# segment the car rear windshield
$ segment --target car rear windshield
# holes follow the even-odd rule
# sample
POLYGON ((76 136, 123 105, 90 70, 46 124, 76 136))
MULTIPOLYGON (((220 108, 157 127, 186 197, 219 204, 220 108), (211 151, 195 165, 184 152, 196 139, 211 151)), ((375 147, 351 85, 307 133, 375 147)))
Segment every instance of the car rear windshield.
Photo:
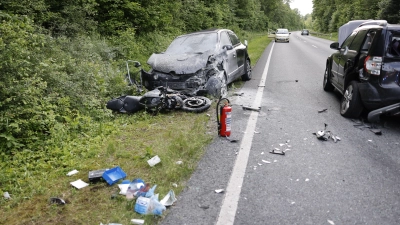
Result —
POLYGON ((389 57, 400 57, 400 31, 394 31, 388 30, 388 40, 386 48, 387 49, 386 54, 389 57))
POLYGON ((288 32, 288 30, 286 29, 278 29, 276 33, 279 34, 287 34, 288 32))
POLYGON ((201 53, 210 50, 215 50, 217 43, 217 33, 208 33, 204 34, 198 34, 183 36, 177 38, 173 40, 173 41, 168 48, 167 47, 166 53, 172 54, 195 53, 201 53))

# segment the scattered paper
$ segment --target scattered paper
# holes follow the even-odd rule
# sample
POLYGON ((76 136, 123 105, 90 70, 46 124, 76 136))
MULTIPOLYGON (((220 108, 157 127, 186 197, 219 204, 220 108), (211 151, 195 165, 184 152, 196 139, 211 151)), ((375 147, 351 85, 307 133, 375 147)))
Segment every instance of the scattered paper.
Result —
POLYGON ((145 221, 142 219, 133 219, 131 220, 132 224, 140 225, 144 224, 145 221))
POLYGON ((118 186, 120 190, 119 194, 124 195, 128 194, 127 193, 127 191, 130 185, 130 183, 126 184, 118 184, 118 186))
POLYGON ((89 185, 90 184, 86 183, 80 179, 73 182, 70 182, 71 185, 78 189, 84 188, 85 187, 89 185))
POLYGON ((155 156, 147 161, 150 166, 152 167, 157 164, 161 161, 158 155, 155 156))
POLYGON ((175 196, 175 194, 173 190, 170 190, 168 194, 160 201, 161 204, 165 206, 170 206, 174 204, 177 200, 175 196))
POLYGON ((10 199, 11 198, 9 193, 8 192, 4 192, 3 196, 4 196, 5 199, 10 199))
POLYGON ((78 171, 75 169, 67 173, 67 176, 71 176, 79 172, 80 171, 78 171))

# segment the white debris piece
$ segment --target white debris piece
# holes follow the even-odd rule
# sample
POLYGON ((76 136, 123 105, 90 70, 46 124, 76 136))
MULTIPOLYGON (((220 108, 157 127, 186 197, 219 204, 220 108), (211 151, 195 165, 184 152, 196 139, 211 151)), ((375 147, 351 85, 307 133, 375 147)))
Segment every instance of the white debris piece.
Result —
POLYGON ((168 191, 170 192, 159 202, 165 206, 170 206, 174 204, 177 200, 175 196, 175 194, 173 190, 168 191))
POLYGON ((77 180, 73 182, 70 182, 71 185, 78 189, 84 188, 85 187, 89 185, 89 184, 85 182, 80 179, 77 180))
POLYGON ((71 176, 79 172, 80 171, 78 171, 75 169, 67 173, 67 176, 71 176))
POLYGON ((9 193, 8 192, 4 192, 3 196, 4 196, 5 199, 10 199, 11 198, 9 193))

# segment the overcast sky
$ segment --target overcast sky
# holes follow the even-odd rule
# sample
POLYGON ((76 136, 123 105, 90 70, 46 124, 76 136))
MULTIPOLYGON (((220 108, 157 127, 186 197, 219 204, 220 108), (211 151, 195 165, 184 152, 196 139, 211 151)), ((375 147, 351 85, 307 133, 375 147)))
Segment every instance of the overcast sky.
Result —
POLYGON ((291 4, 290 2, 290 5, 292 9, 297 8, 300 12, 301 15, 311 14, 312 13, 312 9, 313 3, 312 5, 312 0, 293 0, 291 4))

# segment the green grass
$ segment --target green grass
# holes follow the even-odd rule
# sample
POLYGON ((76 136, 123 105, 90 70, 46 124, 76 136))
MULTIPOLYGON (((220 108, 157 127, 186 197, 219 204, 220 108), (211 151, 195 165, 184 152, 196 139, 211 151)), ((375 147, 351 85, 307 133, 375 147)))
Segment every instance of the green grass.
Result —
POLYGON ((322 33, 311 31, 310 30, 310 34, 317 37, 333 41, 333 42, 337 42, 338 40, 338 34, 337 32, 327 33, 322 33))
MULTIPOLYGON (((144 112, 139 112, 133 115, 117 114, 109 121, 91 121, 87 124, 86 131, 64 143, 62 149, 54 149, 50 152, 20 152, 14 155, 12 161, 6 163, 8 169, 0 173, 0 194, 6 191, 13 197, 8 200, 0 197, 0 224, 100 224, 115 223, 130 224, 130 220, 136 218, 144 218, 147 224, 155 224, 161 217, 139 215, 134 210, 134 201, 127 201, 123 195, 118 195, 119 189, 117 185, 110 186, 104 182, 91 183, 88 187, 78 190, 71 186, 70 182, 80 179, 88 183, 88 171, 120 166, 127 175, 127 179, 141 178, 152 186, 157 184, 156 193, 160 193, 160 199, 172 188, 177 196, 184 188, 187 181, 195 169, 207 146, 217 134, 214 102, 211 108, 206 112, 199 114, 195 114, 178 111, 152 116, 144 112), (68 203, 63 206, 49 204, 50 197, 60 197, 68 203), (161 162, 152 168, 147 164, 147 160, 156 155, 160 156, 161 162), (74 169, 78 169, 79 173, 70 177, 65 174, 74 169), (175 163, 182 160, 181 166, 175 163)), ((253 66, 257 62, 264 50, 271 40, 264 34, 249 34, 249 52, 253 66)), ((231 85, 231 89, 239 88, 243 83, 236 82, 231 85)), ((63 136, 63 127, 58 127, 58 135, 63 136)))

